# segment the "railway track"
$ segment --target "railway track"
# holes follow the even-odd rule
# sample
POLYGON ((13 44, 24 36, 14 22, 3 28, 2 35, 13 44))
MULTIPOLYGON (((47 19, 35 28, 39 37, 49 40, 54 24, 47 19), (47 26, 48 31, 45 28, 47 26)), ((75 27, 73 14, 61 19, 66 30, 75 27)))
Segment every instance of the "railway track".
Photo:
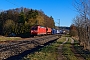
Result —
POLYGON ((59 38, 57 37, 59 36, 53 35, 48 35, 50 36, 46 36, 34 38, 29 38, 24 40, 10 41, 2 43, 0 43, 0 60, 3 60, 8 58, 12 56, 18 55, 18 54, 22 53, 27 50, 30 50, 37 47, 38 46, 44 45, 44 44, 54 40, 59 38))

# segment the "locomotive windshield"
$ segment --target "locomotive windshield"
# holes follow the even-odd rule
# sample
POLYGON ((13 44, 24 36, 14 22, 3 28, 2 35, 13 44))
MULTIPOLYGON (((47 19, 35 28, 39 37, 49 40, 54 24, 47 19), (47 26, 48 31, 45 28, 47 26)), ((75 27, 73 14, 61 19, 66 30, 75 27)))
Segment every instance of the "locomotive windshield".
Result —
POLYGON ((32 27, 31 30, 37 30, 39 28, 37 27, 32 27))

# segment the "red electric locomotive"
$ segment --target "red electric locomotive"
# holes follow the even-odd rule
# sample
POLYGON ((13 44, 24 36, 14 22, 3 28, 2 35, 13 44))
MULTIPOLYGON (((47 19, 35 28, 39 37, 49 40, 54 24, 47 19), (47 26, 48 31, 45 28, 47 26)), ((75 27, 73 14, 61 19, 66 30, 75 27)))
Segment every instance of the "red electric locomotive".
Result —
POLYGON ((38 26, 33 26, 31 29, 31 35, 45 35, 46 33, 46 27, 44 27, 37 25, 38 26))

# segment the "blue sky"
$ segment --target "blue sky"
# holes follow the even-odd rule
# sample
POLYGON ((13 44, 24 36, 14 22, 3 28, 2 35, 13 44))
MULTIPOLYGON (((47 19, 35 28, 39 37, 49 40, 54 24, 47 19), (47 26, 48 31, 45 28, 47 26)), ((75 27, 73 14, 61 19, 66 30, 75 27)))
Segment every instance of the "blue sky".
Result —
POLYGON ((60 26, 70 26, 72 23, 73 18, 77 15, 77 11, 76 13, 74 6, 73 8, 73 0, 0 0, 0 10, 6 10, 10 9, 23 7, 35 9, 40 10, 42 10, 46 15, 51 16, 53 17, 56 24, 54 25, 58 26, 59 19, 58 21, 59 18, 60 20, 60 26))

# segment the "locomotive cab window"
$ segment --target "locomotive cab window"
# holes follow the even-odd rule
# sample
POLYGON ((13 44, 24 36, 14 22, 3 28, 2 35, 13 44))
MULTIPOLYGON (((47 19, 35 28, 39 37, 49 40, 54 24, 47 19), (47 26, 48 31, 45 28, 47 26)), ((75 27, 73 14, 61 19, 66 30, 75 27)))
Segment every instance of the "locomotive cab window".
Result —
POLYGON ((37 30, 38 28, 37 27, 34 27, 30 30, 37 30))

